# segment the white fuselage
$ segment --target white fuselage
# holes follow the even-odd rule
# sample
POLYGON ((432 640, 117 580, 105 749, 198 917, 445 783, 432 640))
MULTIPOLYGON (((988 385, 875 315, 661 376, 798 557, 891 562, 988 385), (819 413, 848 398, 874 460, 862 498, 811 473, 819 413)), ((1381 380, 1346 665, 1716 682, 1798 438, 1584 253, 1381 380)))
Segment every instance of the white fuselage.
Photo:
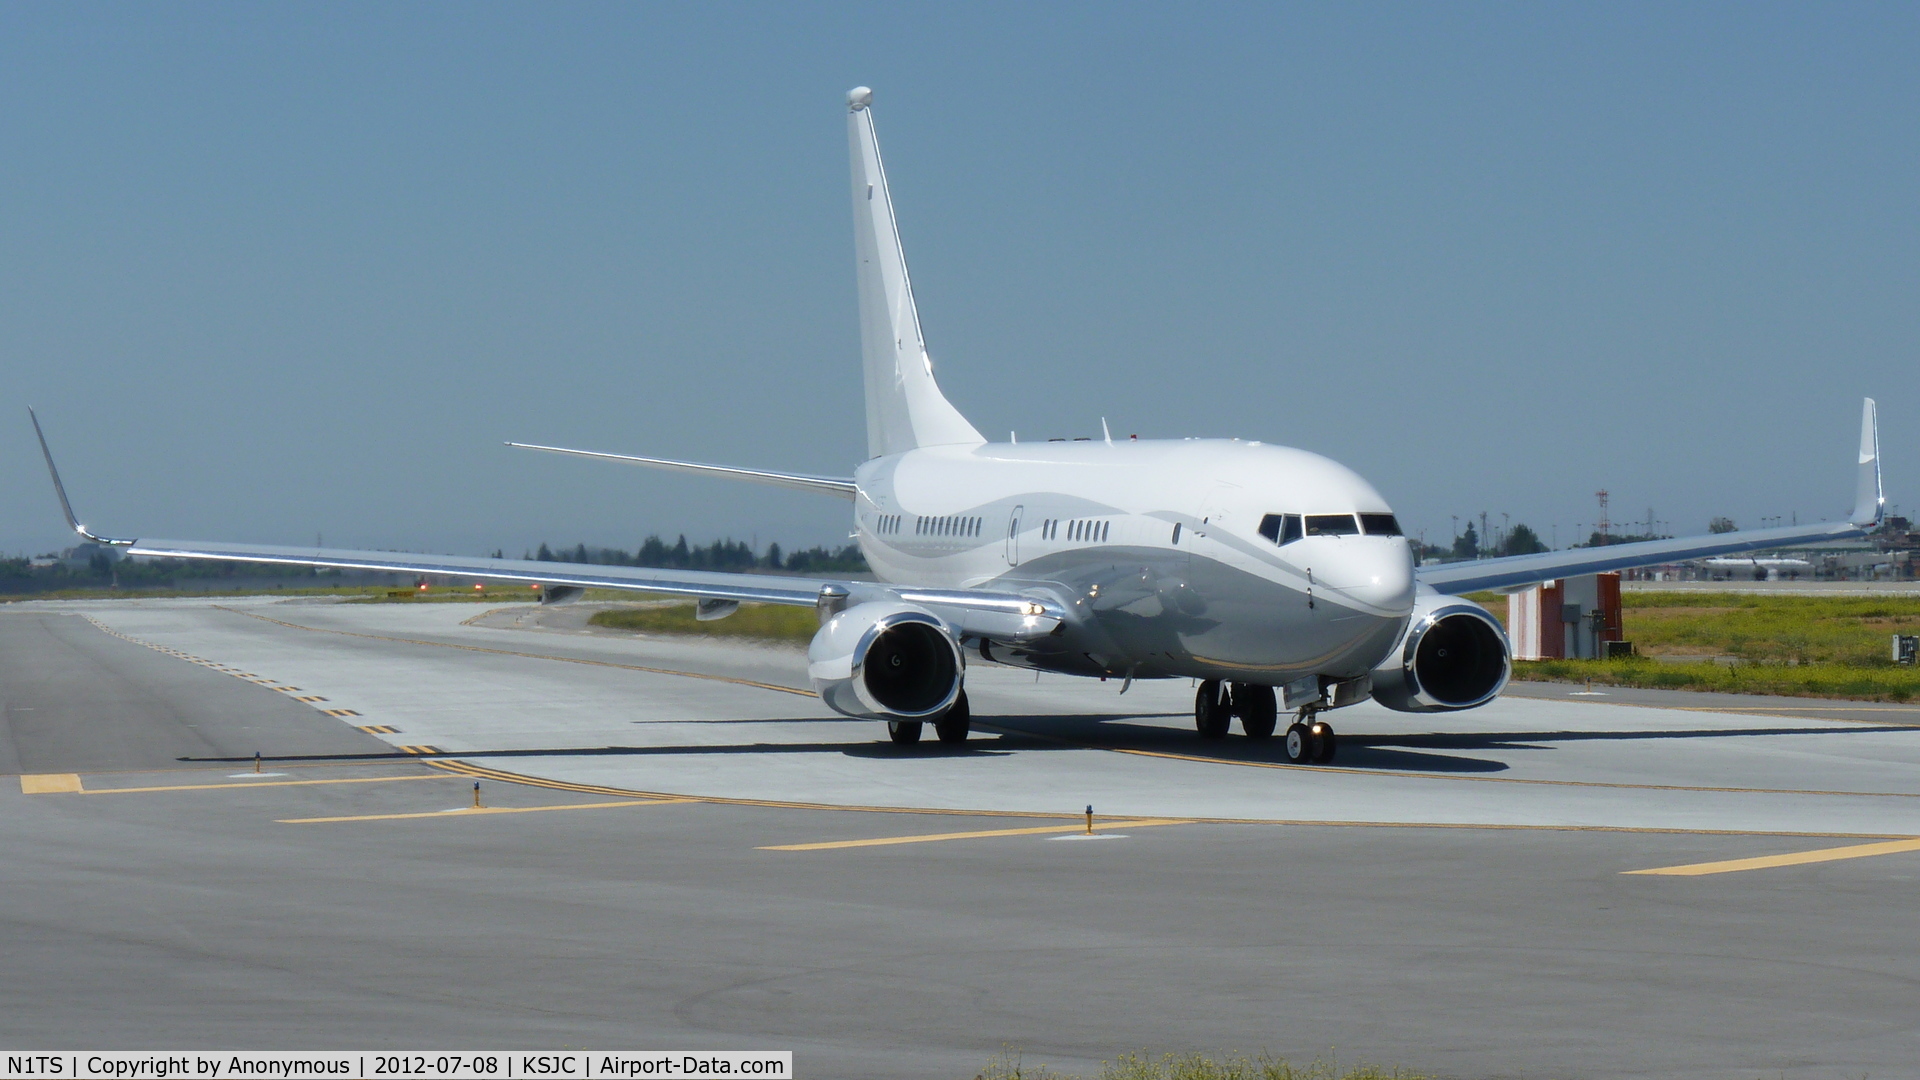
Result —
POLYGON ((879 579, 922 586, 1023 591, 1057 600, 1070 614, 1060 634, 1037 646, 1009 648, 974 642, 989 659, 1084 674, 1215 678, 1275 685, 1309 674, 1348 678, 1371 671, 1403 633, 1414 602, 1413 558, 1407 541, 1400 535, 1262 535, 1268 516, 1390 515, 1386 501, 1358 475, 1333 461, 1306 451, 1237 440, 1127 440, 929 446, 869 460, 857 470, 856 536, 879 579))

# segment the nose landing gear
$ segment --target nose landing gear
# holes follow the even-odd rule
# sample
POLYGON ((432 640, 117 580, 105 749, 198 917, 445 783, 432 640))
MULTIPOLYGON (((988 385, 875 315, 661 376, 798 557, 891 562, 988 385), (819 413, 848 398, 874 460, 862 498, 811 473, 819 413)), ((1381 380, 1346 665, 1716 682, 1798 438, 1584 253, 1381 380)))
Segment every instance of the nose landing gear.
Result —
POLYGON ((1337 749, 1337 738, 1331 725, 1315 718, 1315 709, 1303 708, 1299 712, 1294 723, 1287 729, 1284 746, 1286 759, 1292 764, 1324 764, 1333 760, 1337 749))

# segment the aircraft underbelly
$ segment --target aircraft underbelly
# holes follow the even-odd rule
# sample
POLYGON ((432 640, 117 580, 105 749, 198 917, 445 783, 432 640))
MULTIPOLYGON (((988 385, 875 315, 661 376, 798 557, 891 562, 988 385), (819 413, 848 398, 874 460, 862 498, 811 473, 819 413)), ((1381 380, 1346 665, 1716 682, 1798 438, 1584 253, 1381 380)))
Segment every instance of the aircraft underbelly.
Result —
POLYGON ((1369 672, 1398 639, 1406 620, 1357 611, 1322 595, 1312 598, 1279 582, 1208 560, 1191 560, 1182 552, 1125 548, 1045 555, 994 581, 995 588, 1047 587, 1068 601, 1072 614, 1060 634, 1036 647, 1001 651, 993 658, 1026 666, 1088 674, 1215 678, 1276 684, 1314 673, 1348 678, 1369 672))

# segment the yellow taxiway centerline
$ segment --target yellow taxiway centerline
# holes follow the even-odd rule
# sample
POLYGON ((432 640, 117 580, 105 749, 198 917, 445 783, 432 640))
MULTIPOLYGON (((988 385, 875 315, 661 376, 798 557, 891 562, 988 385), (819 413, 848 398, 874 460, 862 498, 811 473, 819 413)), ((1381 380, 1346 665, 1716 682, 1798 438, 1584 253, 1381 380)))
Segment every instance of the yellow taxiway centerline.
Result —
POLYGON ((1909 852, 1920 851, 1920 838, 1829 848, 1779 855, 1681 865, 1622 872, 1629 875, 1682 876, 1701 876, 1786 866, 1818 863, 1909 852))
POLYGON ((150 793, 176 791, 262 788, 267 787, 348 784, 450 779, 447 775, 428 774, 407 776, 342 778, 280 781, 251 781, 242 779, 220 784, 202 784, 89 789, 82 788, 76 775, 71 787, 44 788, 38 791, 28 790, 27 780, 41 778, 22 776, 23 792, 29 794, 52 792, 67 792, 92 795, 128 793, 150 793))
MULTIPOLYGON (((1084 832, 1088 827, 1083 824, 929 834, 783 845, 763 846, 757 850, 776 851, 812 851, 922 843, 953 840, 1084 832)), ((1091 827, 1095 830, 1194 824, 1190 819, 1138 819, 1097 822, 1091 827)))
POLYGON ((276 820, 280 823, 326 823, 391 820, 454 818, 467 816, 513 814, 548 811, 601 809, 622 807, 661 805, 693 801, 682 799, 662 799, 656 800, 614 801, 592 803, 503 808, 499 807, 473 807, 424 812, 318 817, 276 820))

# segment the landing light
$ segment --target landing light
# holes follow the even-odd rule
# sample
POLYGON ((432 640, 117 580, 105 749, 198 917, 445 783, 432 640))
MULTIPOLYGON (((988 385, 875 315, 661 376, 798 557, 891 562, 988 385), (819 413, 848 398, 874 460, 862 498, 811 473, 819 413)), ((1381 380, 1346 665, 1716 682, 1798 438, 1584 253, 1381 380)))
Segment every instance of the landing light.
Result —
POLYGON ((1038 602, 1032 601, 1027 601, 1020 606, 1019 610, 1019 614, 1030 617, 1039 616, 1045 613, 1044 605, 1038 602))

